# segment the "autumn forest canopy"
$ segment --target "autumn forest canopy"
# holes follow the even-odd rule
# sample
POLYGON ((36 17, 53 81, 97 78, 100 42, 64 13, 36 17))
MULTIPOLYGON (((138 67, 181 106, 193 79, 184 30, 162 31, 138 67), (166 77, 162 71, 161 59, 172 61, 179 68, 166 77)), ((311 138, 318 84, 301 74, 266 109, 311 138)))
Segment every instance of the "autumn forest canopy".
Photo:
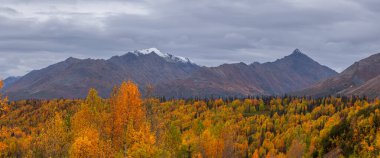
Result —
POLYGON ((199 99, 175 99, 165 100, 161 98, 149 97, 142 97, 136 84, 128 80, 112 91, 109 98, 100 98, 96 89, 90 89, 85 99, 24 100, 16 101, 8 101, 7 96, 0 96, 0 157, 181 157, 185 158, 196 157, 307 157, 376 157, 380 151, 380 100, 363 97, 327 97, 321 98, 293 97, 288 96, 278 97, 217 98, 199 99))

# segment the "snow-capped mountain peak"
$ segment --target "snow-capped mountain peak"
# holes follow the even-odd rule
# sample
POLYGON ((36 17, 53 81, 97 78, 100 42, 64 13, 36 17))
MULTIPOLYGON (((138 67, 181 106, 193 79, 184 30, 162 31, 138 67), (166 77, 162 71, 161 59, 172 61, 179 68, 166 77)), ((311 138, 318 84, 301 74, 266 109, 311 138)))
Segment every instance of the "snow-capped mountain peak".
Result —
POLYGON ((154 53, 159 56, 167 60, 167 61, 174 62, 190 63, 194 63, 189 59, 184 57, 179 56, 175 56, 171 54, 167 53, 164 53, 159 50, 160 49, 154 48, 150 48, 146 49, 138 50, 134 51, 134 54, 139 55, 143 54, 144 55, 154 53))

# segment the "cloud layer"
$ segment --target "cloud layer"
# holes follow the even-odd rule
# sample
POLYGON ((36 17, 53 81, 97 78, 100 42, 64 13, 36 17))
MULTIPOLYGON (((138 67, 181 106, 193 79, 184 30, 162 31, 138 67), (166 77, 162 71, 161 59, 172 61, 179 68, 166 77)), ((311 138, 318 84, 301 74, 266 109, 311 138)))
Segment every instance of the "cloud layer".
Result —
POLYGON ((143 1, 131 0, 127 1, 117 0, 110 1, 90 0, 86 1, 72 0, 58 0, 16 1, 0 0, 0 78, 15 75, 22 75, 34 69, 42 68, 71 56, 82 58, 108 58, 114 55, 119 55, 131 50, 156 47, 165 52, 187 57, 201 65, 214 66, 224 63, 243 62, 250 63, 257 61, 262 62, 271 61, 289 54, 294 48, 299 48, 305 53, 319 62, 336 70, 341 71, 354 62, 371 54, 380 52, 380 6, 380 1, 374 0, 277 0, 239 0, 235 1, 221 0, 194 0, 190 1, 170 0, 147 0, 143 1))

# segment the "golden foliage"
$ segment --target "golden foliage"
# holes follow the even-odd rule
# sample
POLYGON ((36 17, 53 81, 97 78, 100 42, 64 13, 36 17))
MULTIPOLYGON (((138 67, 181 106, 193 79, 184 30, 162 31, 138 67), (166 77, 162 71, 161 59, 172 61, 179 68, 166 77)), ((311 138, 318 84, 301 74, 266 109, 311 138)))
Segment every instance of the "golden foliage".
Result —
POLYGON ((97 135, 83 135, 85 136, 80 136, 76 138, 70 149, 70 157, 77 158, 87 158, 98 157, 100 154, 100 150, 98 146, 98 140, 97 135))
POLYGON ((114 105, 110 105, 114 108, 113 115, 113 129, 112 136, 114 144, 116 149, 121 149, 125 152, 126 141, 125 134, 126 130, 134 130, 139 129, 139 126, 144 122, 145 118, 145 112, 142 106, 141 94, 140 93, 137 86, 131 81, 123 82, 118 90, 116 95, 111 98, 114 105), (125 129, 128 123, 131 125, 132 129, 125 129))
POLYGON ((146 124, 145 124, 138 130, 137 131, 133 130, 128 133, 127 134, 127 138, 129 138, 129 142, 130 146, 128 149, 127 153, 128 157, 138 157, 143 158, 143 157, 147 158, 154 157, 157 151, 157 147, 155 145, 155 138, 154 134, 150 132, 150 126, 146 124))
POLYGON ((69 145, 69 136, 67 128, 65 126, 64 122, 60 113, 56 113, 53 119, 52 119, 47 123, 46 127, 42 130, 43 132, 39 137, 37 143, 39 145, 46 155, 44 156, 51 157, 58 156, 60 157, 65 155, 65 151, 68 149, 69 145))
POLYGON ((132 81, 128 81, 115 88, 109 99, 104 99, 98 96, 98 92, 94 89, 90 89, 88 95, 85 99, 73 100, 64 99, 56 100, 26 100, 9 103, 6 98, 1 99, 0 132, 0 157, 255 157, 322 157, 326 155, 353 157, 375 157, 380 154, 380 101, 376 99, 372 100, 367 98, 345 97, 339 98, 331 97, 315 99, 288 97, 271 97, 236 99, 225 99, 221 98, 204 100, 194 99, 183 100, 177 99, 162 102, 157 98, 150 98, 142 99, 138 87, 132 81))

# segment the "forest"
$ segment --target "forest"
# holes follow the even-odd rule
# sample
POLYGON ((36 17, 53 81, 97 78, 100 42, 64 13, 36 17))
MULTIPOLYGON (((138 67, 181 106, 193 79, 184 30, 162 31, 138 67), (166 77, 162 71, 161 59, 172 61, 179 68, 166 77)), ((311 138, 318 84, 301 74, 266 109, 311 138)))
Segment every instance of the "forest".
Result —
POLYGON ((131 80, 114 88, 109 98, 101 98, 95 89, 90 89, 85 99, 64 99, 8 101, 7 96, 0 96, 0 157, 126 157, 137 158, 153 157, 164 158, 168 157, 191 158, 195 157, 218 158, 224 157, 229 158, 296 157, 378 157, 380 150, 380 100, 363 97, 346 96, 317 98, 284 96, 260 96, 241 98, 224 98, 220 97, 204 99, 169 99, 146 96, 142 97, 137 86, 131 80))

